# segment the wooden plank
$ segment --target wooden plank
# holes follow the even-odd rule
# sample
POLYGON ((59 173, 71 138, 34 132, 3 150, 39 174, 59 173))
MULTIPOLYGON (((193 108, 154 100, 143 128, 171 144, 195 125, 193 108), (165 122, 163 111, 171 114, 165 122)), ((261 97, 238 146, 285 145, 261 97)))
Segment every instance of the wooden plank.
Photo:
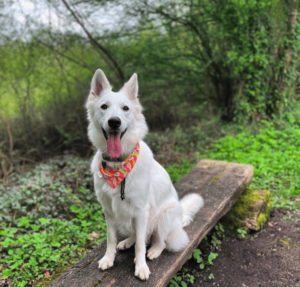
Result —
POLYGON ((164 250, 161 256, 153 261, 147 260, 151 273, 149 280, 144 282, 134 276, 134 247, 124 251, 118 251, 116 257, 113 268, 103 271, 98 270, 98 262, 104 255, 106 248, 106 242, 101 244, 89 253, 69 270, 63 274, 49 286, 54 287, 61 287, 65 286, 72 287, 119 286, 134 286, 157 287, 166 286, 180 267, 184 264, 190 255, 206 235, 215 225, 221 217, 227 213, 245 187, 250 184, 253 174, 253 166, 209 160, 201 160, 192 170, 174 185, 180 197, 188 193, 195 192, 200 194, 204 199, 204 206, 196 216, 192 224, 185 228, 190 238, 190 243, 182 252, 172 253, 164 250))

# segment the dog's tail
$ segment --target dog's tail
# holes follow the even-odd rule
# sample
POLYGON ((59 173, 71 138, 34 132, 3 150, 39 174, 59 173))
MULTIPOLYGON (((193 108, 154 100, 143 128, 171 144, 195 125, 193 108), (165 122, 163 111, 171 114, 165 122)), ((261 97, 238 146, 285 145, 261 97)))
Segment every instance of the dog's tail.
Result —
POLYGON ((191 194, 189 194, 183 197, 180 201, 180 203, 183 209, 183 227, 184 227, 190 224, 193 220, 193 218, 198 211, 203 207, 204 203, 203 198, 199 195, 195 193, 191 194))

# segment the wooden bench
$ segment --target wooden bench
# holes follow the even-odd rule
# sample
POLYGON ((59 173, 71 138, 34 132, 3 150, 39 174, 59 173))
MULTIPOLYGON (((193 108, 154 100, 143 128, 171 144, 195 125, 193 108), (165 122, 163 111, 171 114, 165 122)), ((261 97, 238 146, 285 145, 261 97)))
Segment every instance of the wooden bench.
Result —
POLYGON ((201 160, 191 171, 175 184, 175 186, 180 198, 189 193, 200 193, 204 199, 204 206, 196 216, 192 224, 185 228, 190 238, 190 243, 182 252, 172 253, 165 250, 160 257, 152 261, 147 260, 151 273, 150 277, 148 281, 142 281, 134 276, 134 249, 133 247, 125 251, 118 251, 116 257, 113 268, 103 271, 98 270, 98 260, 102 258, 106 249, 106 242, 102 243, 66 272, 64 273, 49 286, 54 287, 79 287, 112 286, 122 287, 129 286, 150 286, 157 287, 166 286, 172 278, 192 253, 206 235, 229 210, 246 186, 250 184, 253 174, 253 166, 209 160, 201 160))

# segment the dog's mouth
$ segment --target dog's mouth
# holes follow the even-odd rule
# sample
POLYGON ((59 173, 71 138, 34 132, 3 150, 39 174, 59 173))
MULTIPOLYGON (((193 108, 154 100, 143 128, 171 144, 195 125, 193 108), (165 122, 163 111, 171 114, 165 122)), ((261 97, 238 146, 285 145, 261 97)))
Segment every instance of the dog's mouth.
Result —
POLYGON ((126 129, 122 132, 116 130, 112 130, 108 132, 106 131, 102 128, 102 131, 105 138, 107 142, 107 150, 111 158, 117 158, 121 156, 122 150, 121 144, 121 140, 125 133, 126 133, 127 129, 126 129))

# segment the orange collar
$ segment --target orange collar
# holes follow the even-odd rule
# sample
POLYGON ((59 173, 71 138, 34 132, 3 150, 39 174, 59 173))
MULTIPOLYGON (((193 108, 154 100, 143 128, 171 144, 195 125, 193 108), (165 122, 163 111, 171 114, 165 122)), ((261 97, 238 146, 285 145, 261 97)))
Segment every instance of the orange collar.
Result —
POLYGON ((102 175, 110 184, 114 189, 124 180, 126 176, 133 168, 135 166, 140 149, 139 143, 137 143, 132 154, 130 154, 127 158, 121 165, 121 167, 117 168, 113 168, 106 165, 103 166, 103 163, 99 162, 99 170, 102 175))

